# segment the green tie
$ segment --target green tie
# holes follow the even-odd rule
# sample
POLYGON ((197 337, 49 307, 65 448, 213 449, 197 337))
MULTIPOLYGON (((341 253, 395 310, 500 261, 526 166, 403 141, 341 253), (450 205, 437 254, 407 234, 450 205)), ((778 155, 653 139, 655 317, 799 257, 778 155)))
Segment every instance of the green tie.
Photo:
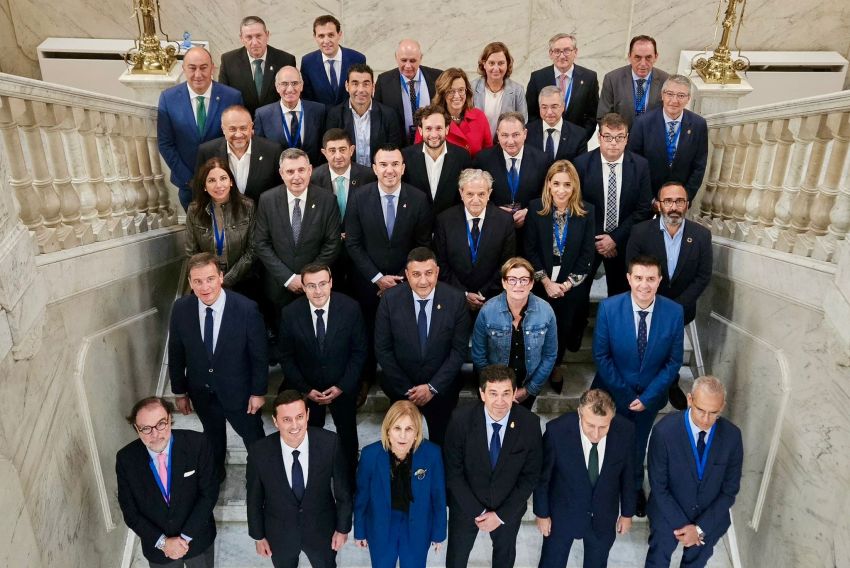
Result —
POLYGON ((599 476, 599 460, 597 447, 598 443, 592 443, 592 447, 590 450, 588 460, 588 473, 591 486, 595 487, 597 481, 599 476))
POLYGON ((203 138, 205 132, 206 114, 206 110, 204 101, 205 97, 203 96, 198 96, 197 117, 197 123, 199 135, 203 138))
POLYGON ((253 61, 254 69, 254 81, 258 97, 261 95, 262 88, 263 82, 263 59, 258 59, 253 61))

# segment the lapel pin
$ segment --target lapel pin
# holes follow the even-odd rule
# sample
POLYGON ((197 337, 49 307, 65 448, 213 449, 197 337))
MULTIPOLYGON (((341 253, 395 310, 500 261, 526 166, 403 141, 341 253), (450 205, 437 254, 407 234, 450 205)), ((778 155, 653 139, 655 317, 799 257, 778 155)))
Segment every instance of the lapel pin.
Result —
POLYGON ((274 67, 273 66, 269 66, 269 70, 272 71, 274 70, 274 67))
POLYGON ((691 131, 689 128, 686 133, 688 134, 686 135, 691 135, 691 131))
POLYGON ((515 423, 512 421, 511 420, 510 427, 512 429, 516 428, 515 427, 515 423))
POLYGON ((689 236, 686 240, 687 243, 692 243, 693 241, 694 240, 690 237, 689 236))
POLYGON ((441 304, 437 304, 437 309, 440 310, 441 308, 441 304))
POLYGON ((428 469, 424 469, 420 468, 415 473, 416 479, 421 480, 425 478, 428 469))
POLYGON ((218 96, 216 96, 216 101, 219 101, 220 99, 220 97, 218 96))
POLYGON ((584 83, 584 81, 582 80, 580 80, 580 85, 583 85, 584 83))
POLYGON ((263 156, 259 156, 259 158, 257 159, 262 160, 263 158, 263 156))
POLYGON ((314 208, 315 208, 315 203, 311 205, 311 209, 314 208))
POLYGON ((405 203, 401 206, 404 208, 408 207, 407 206, 407 204, 405 203))

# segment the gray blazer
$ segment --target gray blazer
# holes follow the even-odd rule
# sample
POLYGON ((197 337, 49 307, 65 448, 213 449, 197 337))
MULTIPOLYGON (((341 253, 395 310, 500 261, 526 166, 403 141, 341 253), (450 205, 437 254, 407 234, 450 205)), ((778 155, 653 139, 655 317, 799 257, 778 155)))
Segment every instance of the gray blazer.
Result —
MULTIPOLYGON (((511 111, 520 112, 523 116, 526 123, 528 120, 528 113, 524 87, 518 83, 510 79, 505 79, 504 92, 501 103, 500 115, 505 112, 511 111)), ((484 112, 485 108, 486 79, 482 77, 478 77, 472 84, 473 94, 473 106, 484 112)), ((491 121, 491 132, 495 137, 496 121, 491 121)))
MULTIPOLYGON (((597 112, 597 121, 610 112, 617 112, 625 119, 630 129, 635 117, 634 108, 634 95, 631 66, 627 65, 608 72, 604 77, 597 112)), ((647 112, 661 105, 661 94, 662 86, 669 76, 665 71, 655 67, 652 72, 650 89, 646 111, 647 112)))

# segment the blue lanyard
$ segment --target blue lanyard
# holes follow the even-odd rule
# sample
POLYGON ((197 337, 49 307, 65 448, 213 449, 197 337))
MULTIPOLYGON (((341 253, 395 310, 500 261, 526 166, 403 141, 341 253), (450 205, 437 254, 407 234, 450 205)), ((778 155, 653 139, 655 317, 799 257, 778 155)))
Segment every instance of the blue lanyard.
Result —
POLYGON ((716 422, 712 427, 707 436, 706 445, 702 459, 700 459, 693 433, 690 427, 689 419, 690 409, 683 413, 686 431, 688 436, 696 464, 698 479, 702 481, 710 452, 710 448, 712 443, 714 434, 716 429, 716 422))
POLYGON ((161 493, 167 504, 170 504, 170 493, 172 474, 173 442, 173 434, 170 440, 169 439, 167 473, 168 477, 168 487, 164 487, 161 481, 157 470, 157 466, 152 458, 149 457, 149 465, 153 473, 157 485, 161 493))
POLYGON ((303 123, 304 110, 296 113, 298 115, 299 123, 299 128, 297 132, 291 133, 290 132, 285 115, 283 116, 282 123, 287 143, 289 148, 297 148, 300 144, 300 134, 301 126, 303 123))
POLYGON ((568 231, 568 224, 570 215, 568 211, 564 225, 563 232, 559 232, 558 225, 554 211, 553 213, 553 235, 555 239, 555 242, 559 252, 559 256, 563 256, 563 253, 566 243, 568 231))
MULTIPOLYGON (((407 95, 409 101, 409 89, 404 77, 400 72, 400 79, 401 85, 407 95)), ((416 105, 418 109, 420 105, 420 101, 421 93, 422 89, 420 88, 416 93, 416 105)), ((421 69, 420 69, 416 78, 414 82, 421 80, 421 69)), ((414 114, 416 109, 412 109, 412 114, 414 114)))
POLYGON ((652 81, 652 74, 650 73, 647 77, 645 86, 644 87, 644 94, 641 100, 638 100, 637 93, 637 87, 636 80, 632 79, 634 104, 636 113, 647 111, 647 103, 652 81))
POLYGON ((684 114, 679 118, 674 135, 671 140, 667 130, 667 123, 665 120, 665 139, 668 161, 668 166, 672 166, 673 161, 675 157, 677 146, 681 131, 684 114))
POLYGON ((481 231, 479 227, 479 233, 477 239, 473 239, 469 225, 469 221, 465 221, 468 241, 469 247, 470 248, 472 264, 475 265, 477 261, 479 247, 481 236, 481 231))
POLYGON ((217 221, 213 205, 211 202, 208 206, 208 212, 212 219, 215 244, 217 254, 220 258, 223 254, 223 247, 225 240, 225 227, 221 227, 221 232, 218 231, 217 221))
POLYGON ((569 85, 566 91, 564 99, 564 102, 565 112, 568 107, 571 98, 571 94, 573 86, 573 81, 572 77, 568 77, 569 81, 569 85))

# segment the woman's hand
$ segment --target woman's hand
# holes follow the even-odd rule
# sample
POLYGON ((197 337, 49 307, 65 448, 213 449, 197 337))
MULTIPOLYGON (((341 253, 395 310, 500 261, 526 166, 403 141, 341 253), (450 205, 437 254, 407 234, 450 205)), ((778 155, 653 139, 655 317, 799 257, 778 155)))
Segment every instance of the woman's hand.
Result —
POLYGON ((442 543, 438 542, 432 542, 434 553, 435 551, 435 554, 439 553, 440 550, 442 546, 442 543))
POLYGON ((366 539, 357 539, 359 540, 355 540, 355 545, 360 548, 366 548, 368 547, 368 543, 366 539))

